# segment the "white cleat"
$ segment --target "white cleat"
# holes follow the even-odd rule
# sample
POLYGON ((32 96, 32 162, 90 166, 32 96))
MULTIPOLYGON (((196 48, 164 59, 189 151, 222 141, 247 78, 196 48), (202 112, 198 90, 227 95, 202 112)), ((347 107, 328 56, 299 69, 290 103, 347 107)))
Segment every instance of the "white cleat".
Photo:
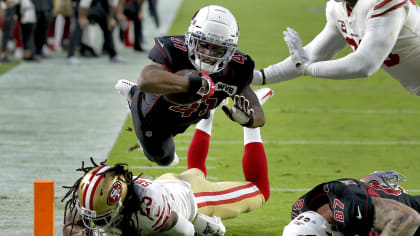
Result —
POLYGON ((171 166, 175 166, 179 164, 179 158, 176 153, 175 151, 174 153, 174 157, 173 161, 168 165, 171 166))
POLYGON ((68 58, 68 63, 72 65, 76 65, 80 64, 80 60, 77 58, 73 56, 68 58))
POLYGON ((131 98, 130 92, 131 88, 136 85, 136 84, 130 81, 123 79, 119 80, 118 80, 115 86, 115 87, 119 94, 125 98, 129 103, 130 104, 131 104, 132 96, 131 98))
POLYGON ((256 94, 261 105, 262 105, 267 101, 274 95, 274 91, 272 89, 265 87, 267 88, 262 88, 255 91, 255 95, 256 94))
POLYGON ((110 62, 112 63, 123 64, 127 63, 127 60, 126 59, 121 57, 117 55, 115 56, 111 58, 110 57, 110 62))

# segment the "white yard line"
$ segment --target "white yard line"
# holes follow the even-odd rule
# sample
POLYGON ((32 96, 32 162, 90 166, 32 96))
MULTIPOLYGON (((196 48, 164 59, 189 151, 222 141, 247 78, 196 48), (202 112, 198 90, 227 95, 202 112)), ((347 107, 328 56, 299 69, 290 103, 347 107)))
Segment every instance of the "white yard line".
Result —
MULTIPOLYGON (((189 168, 186 166, 134 166, 130 165, 130 168, 139 169, 181 169, 186 170, 189 168)), ((206 166, 207 169, 216 169, 216 167, 214 166, 206 166)))
MULTIPOLYGON (((338 141, 316 140, 264 140, 263 143, 266 144, 289 145, 420 145, 420 141, 370 141, 352 140, 338 141)), ((211 144, 243 144, 243 140, 211 140, 211 144)), ((177 143, 190 143, 192 140, 176 140, 177 143)))
POLYGON ((419 114, 420 110, 408 109, 401 109, 403 110, 395 109, 382 109, 384 110, 378 109, 331 109, 333 110, 325 109, 264 109, 264 112, 269 113, 349 113, 370 114, 419 114))
POLYGON ((401 109, 403 110, 395 109, 382 109, 384 110, 378 109, 330 109, 332 110, 326 109, 264 109, 265 114, 266 113, 349 113, 370 114, 419 114, 420 110, 410 109, 401 109))
MULTIPOLYGON (((300 188, 272 188, 269 190, 276 192, 306 192, 312 189, 300 188)), ((407 189, 405 190, 409 193, 413 193, 413 192, 417 193, 420 192, 420 189, 407 189)))
MULTIPOLYGON (((140 156, 138 157, 134 157, 134 159, 141 160, 143 159, 146 160, 148 159, 144 156, 140 156)), ((213 161, 217 159, 214 157, 209 156, 205 159, 208 160, 210 160, 213 161)), ((187 157, 177 157, 181 160, 187 160, 187 157)))

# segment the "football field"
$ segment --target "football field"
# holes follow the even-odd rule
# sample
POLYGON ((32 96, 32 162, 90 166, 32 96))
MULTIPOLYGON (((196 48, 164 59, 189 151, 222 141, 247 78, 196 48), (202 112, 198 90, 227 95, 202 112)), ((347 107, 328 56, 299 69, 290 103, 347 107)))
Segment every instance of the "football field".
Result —
MULTIPOLYGON (((324 80, 304 77, 269 86, 275 91, 275 96, 264 105, 266 124, 261 130, 268 161, 271 190, 271 197, 263 207, 234 219, 224 221, 228 235, 280 235, 285 224, 290 220, 291 206, 297 198, 310 188, 324 181, 345 177, 357 178, 376 170, 396 170, 405 175, 409 181, 402 185, 412 194, 419 194, 420 164, 420 98, 409 94, 393 79, 383 71, 379 71, 369 79, 359 79, 343 81, 324 80)), ((238 20, 240 31, 239 50, 248 54, 255 60, 257 70, 288 57, 288 49, 283 40, 283 30, 287 27, 292 27, 299 33, 305 45, 317 34, 321 31, 325 23, 325 0, 308 0, 286 1, 271 0, 259 1, 243 0, 227 1, 184 0, 170 31, 171 34, 184 34, 194 12, 203 5, 216 4, 224 6, 231 10, 238 20)), ((214 181, 235 180, 243 180, 242 166, 243 142, 242 127, 230 121, 221 111, 217 111, 214 122, 207 165, 209 179, 214 181)), ((194 125, 183 134, 176 137, 176 149, 181 161, 177 167, 159 167, 147 160, 139 149, 129 151, 137 142, 129 116, 109 156, 109 163, 126 162, 135 174, 143 172, 144 176, 155 177, 167 172, 180 173, 186 169, 186 153, 194 131, 194 125)), ((347 48, 346 53, 351 51, 347 48)))

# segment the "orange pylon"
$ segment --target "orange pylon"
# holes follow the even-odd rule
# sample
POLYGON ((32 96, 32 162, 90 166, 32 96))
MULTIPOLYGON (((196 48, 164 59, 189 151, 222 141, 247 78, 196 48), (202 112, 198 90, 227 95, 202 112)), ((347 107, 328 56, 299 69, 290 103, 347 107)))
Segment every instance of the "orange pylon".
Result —
POLYGON ((34 236, 54 236, 54 180, 35 180, 34 183, 34 236))

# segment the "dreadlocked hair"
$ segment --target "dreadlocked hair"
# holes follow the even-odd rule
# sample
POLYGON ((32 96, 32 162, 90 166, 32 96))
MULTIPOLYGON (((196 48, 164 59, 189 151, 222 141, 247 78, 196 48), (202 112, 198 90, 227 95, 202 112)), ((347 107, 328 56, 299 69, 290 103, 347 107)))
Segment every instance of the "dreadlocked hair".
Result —
MULTIPOLYGON (((131 215, 135 210, 139 209, 140 205, 137 197, 132 187, 134 183, 144 173, 140 173, 136 178, 133 178, 133 173, 123 168, 128 165, 125 163, 116 163, 114 166, 101 173, 96 175, 105 175, 109 173, 122 176, 121 181, 124 181, 127 185, 128 190, 127 195, 124 201, 124 205, 123 212, 124 220, 126 215, 131 215), (130 208, 127 210, 125 209, 130 208)), ((81 168, 76 169, 76 171, 82 171, 83 175, 75 181, 72 186, 61 186, 64 188, 69 189, 61 201, 62 203, 70 196, 65 205, 64 214, 64 221, 66 220, 66 216, 68 212, 72 212, 76 210, 76 206, 78 197, 77 192, 80 183, 85 175, 90 171, 95 168, 105 165, 106 160, 99 162, 99 166, 94 160, 91 156, 90 160, 93 166, 87 167, 86 168, 83 160, 81 168)), ((74 214, 70 224, 72 225, 71 232, 72 232, 76 215, 74 214)), ((89 236, 90 231, 86 228, 88 234, 89 236)))

